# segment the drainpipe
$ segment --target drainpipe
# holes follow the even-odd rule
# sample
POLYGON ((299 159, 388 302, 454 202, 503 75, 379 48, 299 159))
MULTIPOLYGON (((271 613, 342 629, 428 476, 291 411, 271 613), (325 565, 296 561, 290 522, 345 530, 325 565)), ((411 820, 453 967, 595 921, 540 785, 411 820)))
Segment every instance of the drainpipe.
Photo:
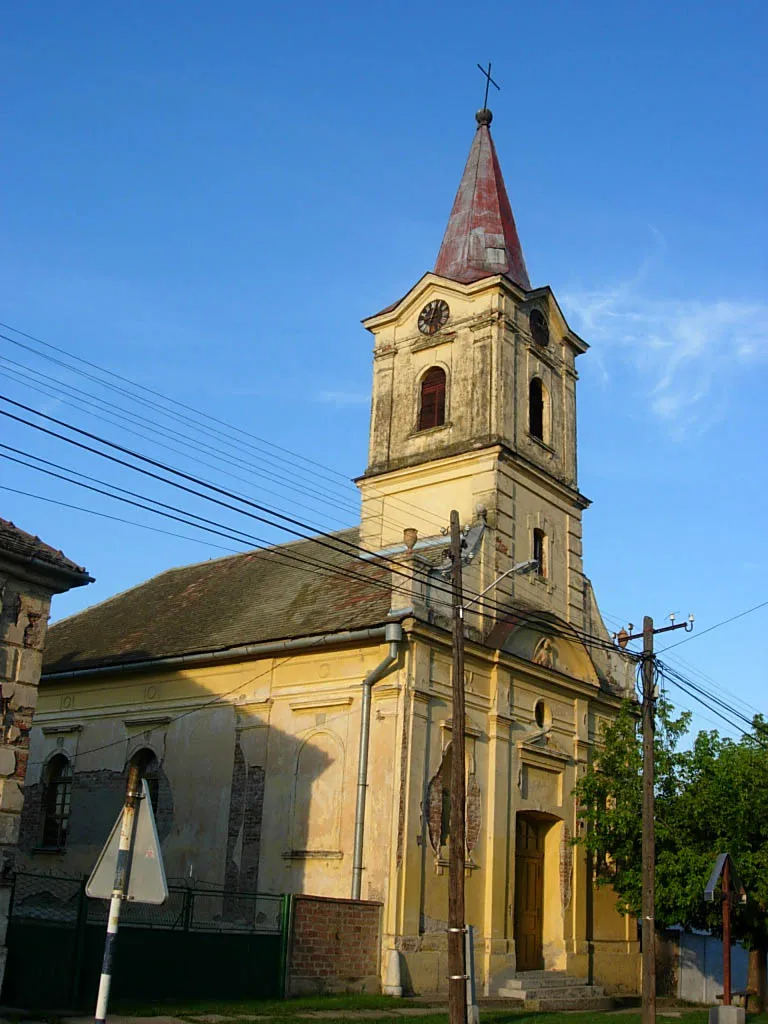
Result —
POLYGON ((371 701, 372 686, 389 671, 399 657, 399 647, 403 634, 402 626, 398 621, 386 625, 385 637, 389 644, 389 652, 379 664, 367 674, 362 683, 362 700, 357 792, 355 819, 351 898, 357 900, 361 899, 361 889, 363 865, 363 846, 369 750, 371 701))

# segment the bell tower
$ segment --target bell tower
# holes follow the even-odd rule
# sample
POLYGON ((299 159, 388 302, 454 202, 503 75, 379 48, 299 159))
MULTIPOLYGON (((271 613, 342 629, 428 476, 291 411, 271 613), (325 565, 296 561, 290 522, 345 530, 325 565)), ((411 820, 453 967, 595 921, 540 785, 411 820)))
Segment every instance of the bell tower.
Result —
POLYGON ((458 508, 463 525, 476 521, 481 508, 496 552, 483 575, 505 571, 511 562, 537 558, 540 568, 525 598, 569 620, 583 620, 584 592, 581 557, 581 511, 589 504, 578 492, 576 438, 576 359, 588 346, 570 330, 549 286, 532 289, 490 129, 492 114, 485 108, 476 114, 477 128, 433 272, 427 273, 402 299, 362 322, 374 336, 373 395, 367 472, 358 481, 362 498, 361 543, 378 550, 399 543, 404 519, 424 536, 437 534, 436 522, 447 525, 451 508, 458 508))

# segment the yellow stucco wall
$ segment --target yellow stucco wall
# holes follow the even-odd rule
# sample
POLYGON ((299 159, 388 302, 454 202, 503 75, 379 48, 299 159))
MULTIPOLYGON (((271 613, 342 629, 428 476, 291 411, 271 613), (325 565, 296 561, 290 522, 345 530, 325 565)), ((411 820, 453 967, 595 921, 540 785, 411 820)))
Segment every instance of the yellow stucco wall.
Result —
MULTIPOLYGON (((23 852, 22 868, 88 873, 120 804, 119 778, 131 753, 147 745, 156 752, 168 781, 173 811, 162 839, 167 875, 224 885, 236 743, 248 765, 262 765, 266 776, 257 882, 261 891, 348 896, 351 888, 351 860, 360 719, 360 681, 383 657, 387 647, 376 644, 176 672, 124 674, 43 686, 32 736, 28 786, 38 785, 44 759, 63 749, 73 760, 75 775, 69 848, 62 853, 23 852), (99 781, 114 780, 102 790, 99 781)), ((546 965, 583 975, 587 952, 583 857, 567 843, 576 830, 576 811, 570 793, 596 717, 613 714, 617 703, 590 682, 579 683, 509 656, 472 647, 467 658, 467 775, 474 778, 480 829, 468 858, 466 881, 467 920, 477 928, 479 984, 488 992, 514 968, 514 849, 516 812, 530 811, 547 816, 544 892, 544 949, 546 965), (544 699, 552 721, 544 735, 534 720, 535 701, 544 699)), ((362 897, 384 901, 384 947, 401 949, 407 982, 417 991, 444 990, 446 973, 447 847, 432 849, 424 807, 451 735, 451 662, 447 637, 411 623, 410 639, 395 670, 374 688, 362 897)), ((593 901, 595 950, 604 982, 630 988, 636 950, 625 920, 616 914, 610 892, 600 891, 593 901)))

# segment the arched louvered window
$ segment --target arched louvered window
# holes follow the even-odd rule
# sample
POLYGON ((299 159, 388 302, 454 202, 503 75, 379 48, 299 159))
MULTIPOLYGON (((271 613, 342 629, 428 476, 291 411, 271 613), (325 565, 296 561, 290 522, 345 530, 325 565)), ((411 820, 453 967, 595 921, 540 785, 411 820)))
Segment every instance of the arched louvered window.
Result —
POLYGON ((150 748, 141 748, 131 759, 131 764, 138 765, 140 778, 146 779, 148 787, 153 810, 157 814, 159 791, 159 764, 156 756, 150 748))
POLYGON ((446 376, 445 371, 439 367, 431 367, 422 378, 418 430, 424 430, 441 425, 445 422, 446 376))
POLYGON ((549 342, 549 329, 546 318, 539 309, 533 309, 529 316, 529 324, 532 337, 535 343, 543 347, 547 346, 549 342))
POLYGON ((545 440, 544 434, 545 420, 545 405, 546 393, 542 382, 539 378, 535 377, 530 380, 529 391, 529 433, 534 437, 540 440, 545 440))
POLYGON ((61 848, 65 846, 67 837, 71 800, 72 768, 69 759, 63 754, 57 754, 47 763, 44 780, 42 846, 49 848, 61 848))

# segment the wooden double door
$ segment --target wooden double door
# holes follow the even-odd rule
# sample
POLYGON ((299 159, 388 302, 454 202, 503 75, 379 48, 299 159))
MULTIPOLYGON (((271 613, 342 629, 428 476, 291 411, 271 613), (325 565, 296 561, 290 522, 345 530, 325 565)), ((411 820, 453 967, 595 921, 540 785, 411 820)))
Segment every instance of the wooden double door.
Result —
POLYGON ((518 971, 543 969, 542 934, 543 917, 544 837, 547 824, 539 820, 518 815, 516 823, 514 930, 515 935, 516 965, 518 971))

